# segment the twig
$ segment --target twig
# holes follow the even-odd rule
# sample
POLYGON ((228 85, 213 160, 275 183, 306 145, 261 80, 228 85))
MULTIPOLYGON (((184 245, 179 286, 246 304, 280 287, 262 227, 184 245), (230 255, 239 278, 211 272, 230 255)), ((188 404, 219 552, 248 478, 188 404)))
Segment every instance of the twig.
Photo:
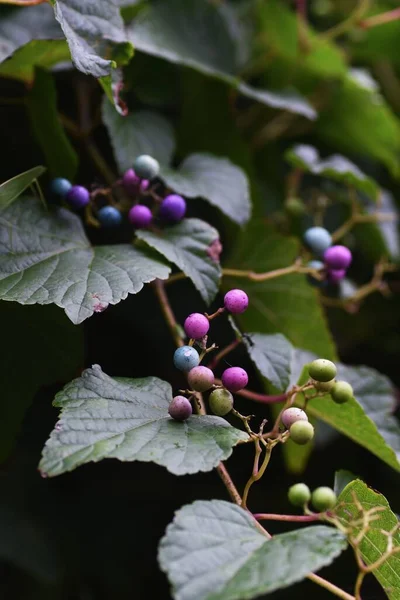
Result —
POLYGON ((9 4, 19 6, 32 6, 41 4, 46 2, 49 0, 0 0, 0 4, 9 4))
POLYGON ((172 310, 167 296, 165 290, 163 281, 157 279, 153 282, 153 286, 158 299, 161 310, 168 326, 175 343, 179 347, 185 345, 179 333, 179 327, 172 310))
MULTIPOLYGON (((284 402, 287 398, 287 394, 273 395, 261 394, 247 389, 243 389, 234 393, 236 394, 249 399, 260 403, 269 404, 284 402)), ((215 382, 218 385, 222 385, 222 381, 216 377, 215 382)))
POLYGON ((371 0, 359 0, 359 1, 354 10, 345 20, 328 30, 319 36, 323 39, 327 39, 331 40, 344 34, 355 26, 359 25, 363 16, 369 9, 371 5, 371 0))
POLYGON ((222 462, 220 462, 216 469, 229 494, 231 498, 234 503, 240 506, 242 502, 242 499, 228 472, 226 468, 222 462))
POLYGON ((321 520, 320 514, 312 515, 285 515, 277 514, 261 513, 252 515, 258 520, 269 520, 291 522, 312 522, 321 520))
POLYGON ((337 586, 318 575, 313 573, 307 575, 307 578, 330 592, 343 600, 357 600, 353 595, 349 594, 337 586))
POLYGON ((207 366, 212 370, 216 368, 220 361, 238 346, 241 342, 240 340, 235 340, 232 342, 215 355, 211 362, 207 366))
POLYGON ((394 8, 396 9, 375 15, 370 17, 359 22, 359 26, 365 29, 388 23, 396 20, 400 19, 400 8, 394 8))

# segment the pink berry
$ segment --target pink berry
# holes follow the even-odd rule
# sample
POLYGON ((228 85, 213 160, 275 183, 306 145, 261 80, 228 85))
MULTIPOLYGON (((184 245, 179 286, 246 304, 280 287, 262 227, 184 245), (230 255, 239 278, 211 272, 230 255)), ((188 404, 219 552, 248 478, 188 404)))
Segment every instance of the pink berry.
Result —
POLYGON ((306 413, 302 410, 295 407, 291 407, 283 411, 281 418, 283 424, 288 430, 294 422, 301 420, 308 421, 308 417, 306 413))
POLYGON ((225 294, 224 301, 225 309, 234 314, 240 314, 244 312, 247 308, 249 302, 247 294, 242 290, 238 289, 233 289, 225 294))
POLYGON ((225 388, 232 392, 236 392, 242 389, 247 385, 248 381, 248 376, 245 370, 239 367, 230 367, 223 372, 222 377, 222 382, 225 388))
POLYGON ((140 178, 138 177, 133 169, 128 169, 124 174, 122 180, 123 186, 128 194, 134 195, 137 193, 140 182, 140 178))
POLYGON ((330 283, 336 284, 340 282, 346 275, 346 271, 345 269, 337 270, 333 270, 329 269, 327 273, 327 278, 330 283))
POLYGON ((206 335, 208 331, 210 326, 209 321, 203 314, 199 313, 191 313, 186 319, 184 323, 184 328, 186 333, 189 338, 196 339, 200 339, 206 335))
POLYGON ((149 226, 152 220, 153 216, 151 210, 146 206, 141 204, 137 204, 131 208, 128 214, 129 221, 137 228, 145 228, 149 226))
POLYGON ((352 256, 351 252, 347 247, 340 245, 335 245, 327 249, 324 254, 324 260, 325 264, 329 269, 336 270, 340 270, 347 269, 350 265, 352 261, 352 256))
POLYGON ((204 366, 197 366, 190 370, 188 374, 188 382, 191 389, 196 391, 203 392, 209 389, 213 386, 214 382, 214 375, 211 369, 204 366))
POLYGON ((178 421, 183 421, 189 418, 192 414, 192 407, 190 401, 186 397, 178 395, 174 397, 169 406, 168 411, 172 418, 178 421))

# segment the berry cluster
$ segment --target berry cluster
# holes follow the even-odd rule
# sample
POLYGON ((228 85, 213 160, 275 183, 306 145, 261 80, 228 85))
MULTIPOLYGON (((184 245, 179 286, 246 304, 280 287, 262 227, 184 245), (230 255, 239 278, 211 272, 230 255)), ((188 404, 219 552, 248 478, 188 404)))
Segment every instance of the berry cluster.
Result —
MULTIPOLYGON (((224 370, 221 377, 222 381, 222 386, 215 385, 215 379, 213 371, 209 368, 200 364, 202 359, 213 346, 207 349, 207 339, 210 326, 210 320, 214 317, 198 313, 191 313, 184 322, 184 329, 189 341, 188 345, 181 346, 175 351, 173 359, 175 367, 187 374, 188 384, 192 392, 204 392, 212 390, 208 398, 210 410, 216 415, 224 416, 232 410, 234 402, 233 394, 244 388, 248 382, 248 376, 245 370, 240 367, 230 367, 224 370), (195 347, 195 343, 201 350, 201 355, 195 347)), ((232 289, 224 295, 224 307, 218 310, 215 315, 219 314, 225 310, 232 314, 242 314, 248 306, 248 298, 246 293, 238 289, 232 289)), ((180 395, 174 397, 169 406, 169 415, 176 420, 183 421, 190 417, 192 413, 192 407, 190 399, 180 395)))
POLYGON ((312 493, 307 485, 303 483, 297 483, 289 488, 288 493, 288 500, 295 506, 302 507, 302 508, 306 507, 310 501, 314 507, 318 512, 322 512, 333 509, 337 502, 337 497, 334 491, 330 487, 323 486, 316 488, 312 493))
POLYGON ((312 285, 320 286, 327 282, 328 283, 337 284, 344 278, 349 267, 352 261, 352 255, 350 250, 346 247, 342 245, 332 245, 332 238, 329 232, 322 227, 316 226, 308 229, 304 235, 304 241, 308 248, 315 254, 318 260, 309 261, 308 266, 321 272, 324 277, 322 281, 310 276, 309 280, 312 285), (323 262, 318 259, 322 258, 323 262))
MULTIPOLYGON (((140 155, 135 160, 132 168, 128 169, 120 180, 114 184, 122 186, 126 195, 135 200, 127 215, 129 222, 137 229, 150 227, 156 219, 165 224, 175 224, 182 220, 186 212, 186 201, 182 196, 173 193, 162 197, 157 194, 154 187, 159 185, 157 178, 160 170, 159 163, 152 157, 148 155, 140 155)), ((50 185, 50 194, 52 199, 58 201, 64 200, 71 208, 78 210, 92 202, 94 214, 100 226, 109 228, 118 226, 122 223, 124 218, 120 208, 114 205, 114 201, 98 208, 92 201, 99 196, 108 197, 111 202, 112 194, 111 189, 95 190, 91 192, 82 185, 73 185, 66 178, 55 178, 50 185)))

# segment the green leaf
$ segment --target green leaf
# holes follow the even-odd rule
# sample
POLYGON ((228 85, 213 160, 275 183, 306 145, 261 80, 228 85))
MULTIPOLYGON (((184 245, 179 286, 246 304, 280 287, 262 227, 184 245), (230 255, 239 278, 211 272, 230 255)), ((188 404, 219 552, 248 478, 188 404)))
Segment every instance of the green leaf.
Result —
POLYGON ((22 304, 45 304, 54 303, 63 308, 73 323, 80 323, 95 312, 101 312, 110 304, 115 304, 126 298, 129 293, 138 293, 145 284, 157 278, 166 279, 171 270, 160 258, 126 244, 91 247, 87 239, 80 219, 66 209, 57 209, 53 212, 46 212, 37 200, 26 199, 0 211, 0 299, 16 301, 22 304))
POLYGON ((118 114, 108 102, 103 102, 103 120, 109 134, 116 161, 121 173, 131 167, 136 157, 142 154, 148 154, 154 157, 162 164, 170 164, 175 150, 174 131, 169 122, 160 114, 150 111, 139 111, 124 117, 118 114))
POLYGON ((136 234, 139 239, 143 240, 177 266, 190 278, 206 303, 210 304, 218 291, 221 274, 219 259, 220 244, 218 230, 201 220, 193 218, 189 218, 174 226, 167 228, 160 232, 154 232, 146 230, 138 230, 136 234))
MULTIPOLYGON (((380 517, 371 523, 359 546, 364 561, 368 566, 381 558, 387 547, 388 538, 381 531, 391 532, 398 524, 398 520, 396 516, 391 510, 388 502, 384 496, 368 487, 365 483, 359 480, 355 480, 348 484, 340 494, 336 511, 342 521, 346 524, 353 520, 360 513, 354 502, 354 493, 365 511, 369 510, 374 507, 385 507, 383 511, 378 513, 380 517)), ((400 553, 389 558, 377 569, 373 572, 385 591, 390 600, 400 600, 400 553)), ((393 536, 393 548, 400 547, 400 531, 398 530, 393 536)))
POLYGON ((249 220, 251 209, 249 185, 247 178, 243 170, 228 160, 207 154, 193 154, 184 160, 177 171, 162 168, 161 177, 167 185, 179 193, 189 198, 202 197, 218 208, 228 217, 239 224, 244 224, 249 220))
POLYGON ((269 107, 288 111, 289 112, 303 116, 310 120, 315 120, 317 117, 317 112, 305 98, 295 91, 274 91, 255 88, 243 82, 237 86, 238 91, 245 96, 269 107))
POLYGON ((63 40, 32 40, 25 45, 19 48, 0 65, 0 76, 21 80, 29 83, 34 79, 35 67, 38 66, 43 68, 50 69, 56 65, 63 62, 70 61, 70 54, 67 43, 63 40))
POLYGON ((46 171, 46 168, 42 166, 37 166, 10 179, 0 185, 0 209, 5 208, 12 203, 41 175, 46 171))
POLYGON ((347 485, 351 482, 358 478, 354 474, 349 471, 345 470, 340 470, 335 472, 334 489, 336 495, 339 496, 347 485))
POLYGON ((251 514, 234 504, 218 500, 206 501, 197 501, 180 509, 160 542, 158 558, 162 570, 166 572, 173 587, 173 597, 177 600, 246 600, 275 590, 285 588, 305 578, 309 572, 330 564, 346 547, 346 539, 341 533, 332 528, 324 526, 315 526, 268 538, 261 532, 251 514))
POLYGON ((253 362, 262 376, 266 378, 277 390, 282 391, 286 390, 290 382, 291 366, 293 348, 290 342, 282 334, 276 334, 268 335, 256 333, 249 333, 243 339, 244 343, 253 362))
POLYGON ((62 176, 73 181, 78 165, 78 157, 67 136, 59 119, 57 109, 57 96, 55 84, 51 75, 41 69, 36 69, 35 82, 29 93, 28 100, 28 108, 31 120, 31 125, 33 129, 35 136, 43 150, 50 173, 52 177, 62 176))
POLYGON ((379 188, 376 182, 371 178, 366 175, 353 163, 345 157, 340 155, 332 155, 325 159, 321 159, 317 150, 313 146, 300 144, 295 146, 285 153, 285 157, 288 162, 304 171, 341 182, 367 194, 376 200, 379 192, 379 188))
POLYGON ((233 447, 238 441, 247 439, 247 434, 233 427, 221 417, 192 415, 185 423, 175 421, 168 415, 168 407, 173 396, 170 384, 155 377, 137 379, 111 378, 104 373, 97 364, 90 369, 85 370, 81 377, 69 383, 55 398, 54 405, 62 409, 60 418, 43 450, 43 456, 39 466, 42 472, 50 476, 58 475, 90 462, 96 462, 105 458, 116 458, 123 461, 135 461, 154 462, 165 467, 173 474, 180 475, 212 470, 221 461, 229 457, 233 447))
POLYGON ((7 340, 7 351, 3 351, 0 366, 0 376, 2 383, 2 397, 0 403, 0 462, 3 462, 13 448, 25 413, 36 393, 42 386, 55 383, 60 380, 67 381, 74 376, 83 363, 83 333, 81 329, 73 326, 63 313, 53 306, 43 307, 35 306, 25 307, 13 302, 0 302, 0 324, 3 340, 7 340))

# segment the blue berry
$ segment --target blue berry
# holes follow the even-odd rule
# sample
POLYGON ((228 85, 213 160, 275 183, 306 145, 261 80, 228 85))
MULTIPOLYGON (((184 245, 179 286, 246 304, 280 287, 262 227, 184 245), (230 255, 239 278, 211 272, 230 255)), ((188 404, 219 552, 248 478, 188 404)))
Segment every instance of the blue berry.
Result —
POLYGON ((152 157, 148 155, 139 155, 135 160, 133 165, 135 174, 142 179, 151 180, 158 176, 159 170, 159 164, 157 160, 152 157))
POLYGON ((90 195, 88 190, 84 187, 79 185, 73 185, 68 192, 66 196, 66 200, 72 207, 77 209, 81 208, 85 206, 89 203, 90 199, 90 195))
POLYGON ((161 219, 168 222, 179 222, 184 216, 186 212, 186 202, 182 196, 176 194, 172 194, 165 197, 160 206, 159 214, 161 219))
MULTIPOLYGON (((312 274, 307 274, 307 280, 309 284, 315 287, 323 287, 327 284, 325 280, 319 280, 315 278, 312 274)), ((307 263, 307 267, 312 268, 319 271, 324 268, 324 265, 322 261, 316 260, 312 260, 307 263)))
POLYGON ((175 367, 184 372, 188 372, 195 367, 199 365, 200 359, 198 352, 191 346, 182 346, 175 351, 174 355, 173 360, 175 367))
POLYGON ((97 217, 101 224, 105 227, 115 227, 121 224, 122 220, 122 215, 120 211, 116 208, 112 206, 105 206, 98 210, 97 217))
POLYGON ((72 185, 70 181, 64 178, 59 177, 52 180, 49 187, 50 194, 54 197, 60 199, 64 199, 69 191, 71 189, 72 185))
POLYGON ((315 226, 317 227, 312 227, 307 230, 304 235, 304 241, 307 246, 311 249, 314 254, 320 256, 331 246, 332 242, 332 238, 329 232, 325 229, 321 227, 315 226))

